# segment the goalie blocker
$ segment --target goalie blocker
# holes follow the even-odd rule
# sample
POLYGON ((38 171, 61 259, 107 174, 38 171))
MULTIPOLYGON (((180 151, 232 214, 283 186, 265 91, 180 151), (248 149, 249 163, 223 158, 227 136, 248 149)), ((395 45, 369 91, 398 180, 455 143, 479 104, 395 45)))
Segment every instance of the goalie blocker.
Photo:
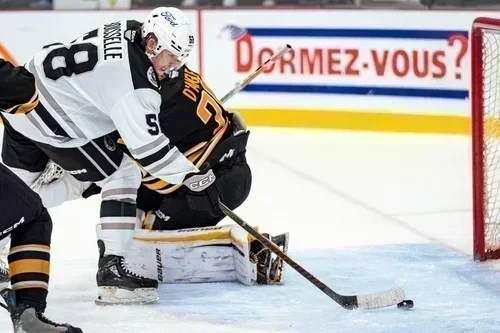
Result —
MULTIPOLYGON (((164 230, 159 231, 151 230, 136 230, 133 242, 127 259, 134 271, 142 270, 143 275, 153 279, 157 279, 160 283, 192 283, 215 282, 239 282, 245 285, 264 284, 276 284, 282 282, 284 278, 284 263, 239 226, 235 225, 225 225, 212 227, 183 229, 170 231, 164 230)), ((285 252, 288 250, 289 234, 285 233, 278 236, 272 237, 265 235, 285 252)))

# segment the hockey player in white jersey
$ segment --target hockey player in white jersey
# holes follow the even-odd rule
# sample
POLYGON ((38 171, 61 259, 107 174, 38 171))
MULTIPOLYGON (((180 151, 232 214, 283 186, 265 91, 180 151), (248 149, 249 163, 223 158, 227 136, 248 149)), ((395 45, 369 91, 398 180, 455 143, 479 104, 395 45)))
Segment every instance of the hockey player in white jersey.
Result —
POLYGON ((5 128, 2 155, 3 162, 40 194, 45 205, 51 207, 76 198, 92 182, 102 188, 100 218, 97 228, 100 257, 97 278, 99 292, 97 301, 103 303, 144 303, 157 301, 157 281, 131 271, 124 256, 136 224, 136 197, 141 178, 139 167, 122 153, 106 135, 117 130, 135 159, 151 174, 171 184, 179 184, 200 171, 175 147, 169 143, 168 133, 163 134, 158 124, 158 115, 161 102, 158 80, 166 72, 180 65, 194 47, 194 37, 191 24, 182 12, 175 8, 160 7, 152 11, 143 23, 132 21, 121 21, 108 24, 86 33, 68 44, 52 44, 39 51, 25 66, 37 82, 37 92, 32 99, 32 104, 13 108, 3 117, 5 128), (48 185, 38 186, 36 181, 50 159, 67 171, 63 177, 48 185))

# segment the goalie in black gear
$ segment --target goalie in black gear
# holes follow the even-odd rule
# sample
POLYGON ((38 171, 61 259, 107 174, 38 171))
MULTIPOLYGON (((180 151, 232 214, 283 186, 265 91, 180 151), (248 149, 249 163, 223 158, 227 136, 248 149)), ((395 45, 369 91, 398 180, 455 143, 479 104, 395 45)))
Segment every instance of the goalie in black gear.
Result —
MULTIPOLYGON (((170 143, 178 148, 200 170, 195 179, 186 176, 185 186, 170 184, 143 171, 142 184, 138 192, 137 207, 148 215, 144 221, 143 228, 158 230, 174 230, 199 227, 214 226, 225 216, 218 207, 219 197, 230 209, 235 209, 243 203, 250 192, 252 179, 251 172, 246 159, 246 145, 250 134, 242 120, 237 114, 228 113, 196 72, 190 70, 186 65, 161 81, 162 102, 159 120, 161 130, 169 135, 170 143)), ((129 152, 120 138, 114 137, 124 151, 129 152)))
MULTIPOLYGON (((250 134, 242 120, 237 114, 228 113, 218 101, 211 90, 196 72, 190 70, 186 65, 178 70, 170 73, 170 77, 164 78, 161 82, 162 103, 159 118, 159 124, 162 132, 168 133, 170 144, 175 145, 200 171, 195 178, 186 177, 185 186, 170 184, 143 171, 142 184, 138 191, 137 208, 149 214, 144 221, 144 228, 158 230, 174 230, 186 228, 213 226, 225 217, 218 207, 218 197, 231 209, 235 209, 243 203, 250 192, 252 179, 251 172, 246 159, 246 145, 250 134)), ((126 153, 130 154, 120 137, 112 137, 126 153)))
MULTIPOLYGON (((82 330, 67 324, 57 324, 47 319, 43 314, 45 310, 48 290, 50 263, 50 247, 52 228, 52 223, 50 215, 42 204, 40 197, 4 165, 0 164, 0 240, 11 235, 11 245, 8 257, 10 272, 10 280, 12 289, 3 289, 0 293, 6 305, 0 304, 9 311, 13 324, 15 333, 65 332, 70 333, 81 333, 82 330)), ((0 111, 4 112, 10 110, 26 108, 27 104, 37 103, 37 96, 33 76, 21 67, 16 68, 11 64, 0 59, 0 111), (31 90, 27 89, 19 89, 31 86, 31 90)))

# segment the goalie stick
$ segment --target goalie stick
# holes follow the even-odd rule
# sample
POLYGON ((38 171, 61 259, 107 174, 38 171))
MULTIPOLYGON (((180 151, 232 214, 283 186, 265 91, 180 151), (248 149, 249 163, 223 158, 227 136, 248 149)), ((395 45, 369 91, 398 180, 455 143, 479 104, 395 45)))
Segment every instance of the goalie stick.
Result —
POLYGON ((219 200, 218 204, 223 213, 234 221, 255 238, 315 286, 345 309, 351 310, 359 308, 368 309, 372 309, 386 307, 399 304, 404 301, 405 295, 404 290, 399 287, 376 293, 360 295, 348 296, 340 295, 331 289, 293 260, 277 246, 254 229, 219 200))

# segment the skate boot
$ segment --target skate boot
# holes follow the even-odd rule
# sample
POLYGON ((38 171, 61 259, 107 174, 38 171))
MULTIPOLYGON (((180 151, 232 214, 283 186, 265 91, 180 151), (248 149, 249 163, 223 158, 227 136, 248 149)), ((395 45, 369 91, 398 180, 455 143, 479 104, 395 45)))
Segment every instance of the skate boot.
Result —
POLYGON ((158 285, 158 281, 147 278, 131 271, 127 262, 123 257, 112 255, 104 256, 104 242, 98 241, 100 252, 99 266, 97 274, 98 296, 95 302, 99 305, 124 304, 147 304, 156 302, 159 298, 157 291, 158 285))
MULTIPOLYGON (((257 267, 257 284, 277 284, 283 281, 284 275, 284 270, 285 266, 283 261, 257 240, 253 240, 250 249, 250 257, 257 267)), ((285 253, 288 251, 289 233, 284 233, 270 238, 269 234, 263 232, 263 236, 269 239, 285 253)))
POLYGON ((44 316, 43 313, 45 309, 45 303, 37 304, 17 304, 15 292, 10 289, 3 289, 0 293, 7 306, 0 304, 1 306, 5 308, 10 312, 11 320, 12 320, 15 333, 82 333, 81 328, 76 328, 68 324, 58 324, 51 321, 44 316))
POLYGON ((9 272, 7 264, 2 260, 0 258, 0 283, 8 283, 10 280, 9 276, 9 272))

